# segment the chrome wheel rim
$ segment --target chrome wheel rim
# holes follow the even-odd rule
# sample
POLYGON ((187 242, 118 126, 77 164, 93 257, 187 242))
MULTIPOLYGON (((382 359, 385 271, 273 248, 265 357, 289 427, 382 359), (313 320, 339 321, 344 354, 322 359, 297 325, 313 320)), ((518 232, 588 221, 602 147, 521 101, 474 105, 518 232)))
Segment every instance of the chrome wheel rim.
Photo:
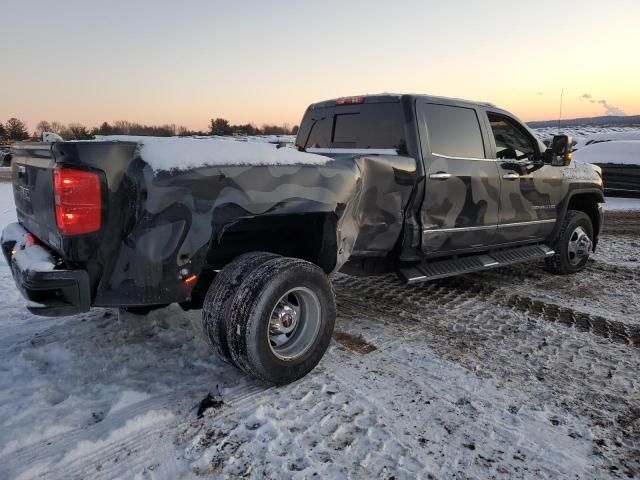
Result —
POLYGON ((592 250, 592 242, 587 232, 581 225, 574 229, 574 230, 569 238, 568 249, 568 260, 572 265, 576 265, 591 254, 592 250))
POLYGON ((292 361, 304 355, 313 345, 320 330, 321 318, 321 308, 319 299, 313 291, 305 287, 297 287, 286 292, 276 303, 270 314, 267 330, 267 339, 272 352, 278 358, 285 361, 292 361))

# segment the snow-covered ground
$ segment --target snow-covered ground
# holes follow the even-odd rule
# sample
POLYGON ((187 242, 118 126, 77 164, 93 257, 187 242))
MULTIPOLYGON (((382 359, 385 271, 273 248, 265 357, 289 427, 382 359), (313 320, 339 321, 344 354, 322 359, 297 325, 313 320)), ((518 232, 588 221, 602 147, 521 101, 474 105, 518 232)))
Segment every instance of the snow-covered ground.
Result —
POLYGON ((607 197, 604 206, 606 211, 634 210, 640 210, 640 198, 629 198, 611 197, 607 197))
MULTIPOLYGON (((535 264, 406 287, 390 275, 366 280, 337 274, 333 280, 339 307, 336 334, 326 356, 309 376, 289 386, 277 388, 259 383, 217 359, 197 332, 198 312, 183 313, 176 305, 143 317, 102 309, 67 318, 42 318, 29 315, 4 260, 0 259, 1 307, 0 354, 0 478, 141 478, 249 477, 254 478, 503 478, 627 478, 640 475, 640 228, 637 214, 612 225, 612 233, 603 237, 597 253, 585 272, 571 277, 554 277, 535 264), (209 394, 221 402, 197 417, 198 404, 209 394)), ((0 225, 15 221, 10 184, 0 184, 0 225)))

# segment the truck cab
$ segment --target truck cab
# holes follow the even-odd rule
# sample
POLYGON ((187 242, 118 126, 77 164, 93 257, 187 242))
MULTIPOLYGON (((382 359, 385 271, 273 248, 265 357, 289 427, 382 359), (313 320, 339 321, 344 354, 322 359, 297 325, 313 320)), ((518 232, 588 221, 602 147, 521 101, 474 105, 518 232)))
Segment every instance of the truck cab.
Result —
MULTIPOLYGON (((555 141, 555 152, 544 145, 523 122, 508 112, 488 103, 422 95, 385 95, 349 97, 312 105, 305 114, 296 142, 298 148, 337 154, 342 151, 389 151, 417 159, 417 170, 412 201, 408 203, 404 213, 405 225, 392 265, 405 279, 412 280, 401 272, 404 265, 449 258, 453 259, 521 246, 552 244, 569 207, 576 208, 588 216, 593 228, 590 248, 595 248, 602 225, 602 179, 598 167, 580 165, 571 161, 570 138, 559 136, 555 141)), ((352 257, 346 269, 355 274, 354 264, 373 270, 384 262, 352 257)), ((551 257, 551 249, 542 248, 537 254, 551 257)))

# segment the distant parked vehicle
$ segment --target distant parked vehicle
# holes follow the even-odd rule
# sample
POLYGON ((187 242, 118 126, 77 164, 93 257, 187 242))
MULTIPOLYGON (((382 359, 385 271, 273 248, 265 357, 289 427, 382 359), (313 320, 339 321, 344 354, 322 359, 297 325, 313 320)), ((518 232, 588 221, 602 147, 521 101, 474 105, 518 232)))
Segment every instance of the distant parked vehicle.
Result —
POLYGON ((0 166, 5 167, 10 167, 11 163, 12 155, 9 147, 5 147, 0 147, 0 166))
POLYGON ((640 197, 640 164, 625 164, 603 163, 594 163, 601 167, 603 175, 604 190, 606 194, 610 196, 631 197, 640 197))
POLYGON ((606 194, 612 196, 632 197, 640 196, 640 140, 608 141, 596 140, 579 149, 574 152, 575 161, 595 164, 601 168, 603 175, 604 190, 606 194))

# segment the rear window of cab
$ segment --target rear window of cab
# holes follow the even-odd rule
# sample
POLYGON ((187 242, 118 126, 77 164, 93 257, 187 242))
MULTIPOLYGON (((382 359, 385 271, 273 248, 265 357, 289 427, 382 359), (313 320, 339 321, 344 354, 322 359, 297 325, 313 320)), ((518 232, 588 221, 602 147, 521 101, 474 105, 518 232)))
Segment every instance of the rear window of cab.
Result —
POLYGON ((337 106, 307 110, 296 139, 296 146, 303 148, 330 148, 369 149, 393 149, 401 153, 406 152, 406 144, 401 105, 397 102, 392 103, 376 103, 356 105, 337 106))

